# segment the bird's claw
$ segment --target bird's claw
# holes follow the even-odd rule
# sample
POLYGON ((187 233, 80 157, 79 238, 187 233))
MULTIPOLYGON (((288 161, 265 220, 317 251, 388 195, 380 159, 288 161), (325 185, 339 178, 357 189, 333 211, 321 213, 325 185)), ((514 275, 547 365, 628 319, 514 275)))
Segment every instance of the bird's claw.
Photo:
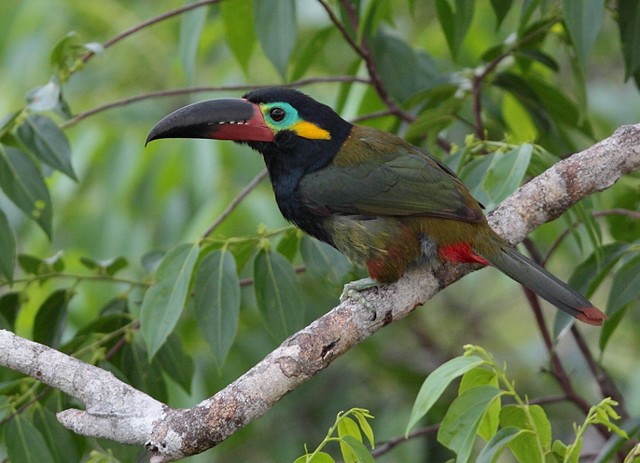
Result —
POLYGON ((379 284, 375 279, 367 278, 346 283, 340 296, 340 301, 344 302, 349 299, 352 299, 358 302, 373 314, 373 321, 376 317, 376 312, 375 308, 361 293, 365 290, 379 286, 379 284))

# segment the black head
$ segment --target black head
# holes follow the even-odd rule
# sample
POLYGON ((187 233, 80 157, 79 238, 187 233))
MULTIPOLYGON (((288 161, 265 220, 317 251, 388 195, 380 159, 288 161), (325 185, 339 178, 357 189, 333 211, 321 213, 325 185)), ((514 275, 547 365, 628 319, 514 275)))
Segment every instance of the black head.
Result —
POLYGON ((269 168, 274 164, 293 169, 301 169, 306 173, 319 169, 331 161, 351 132, 352 125, 343 119, 329 107, 294 89, 278 87, 261 88, 248 93, 243 98, 261 108, 265 123, 274 133, 274 140, 269 142, 257 141, 246 141, 249 145, 263 154, 269 168))
POLYGON ((270 87, 249 92, 241 99, 222 99, 203 101, 178 109, 164 118, 153 127, 147 138, 147 142, 163 138, 203 138, 231 140, 249 145, 263 154, 271 175, 277 169, 279 175, 288 170, 306 173, 319 169, 331 161, 351 132, 352 125, 340 117, 329 107, 296 90, 288 88, 270 87))

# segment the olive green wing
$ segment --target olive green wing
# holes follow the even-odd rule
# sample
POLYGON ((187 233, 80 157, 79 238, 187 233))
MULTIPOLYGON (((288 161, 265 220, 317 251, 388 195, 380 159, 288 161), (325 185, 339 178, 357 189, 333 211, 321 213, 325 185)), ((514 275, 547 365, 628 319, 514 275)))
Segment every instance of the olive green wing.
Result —
POLYGON ((298 193, 303 202, 313 211, 320 215, 335 213, 381 216, 432 216, 472 222, 479 222, 485 219, 481 207, 451 170, 432 157, 392 135, 380 132, 381 136, 390 137, 389 141, 372 143, 365 139, 344 146, 331 164, 322 169, 304 176, 299 184, 298 193), (351 153, 343 151, 356 148, 351 153))

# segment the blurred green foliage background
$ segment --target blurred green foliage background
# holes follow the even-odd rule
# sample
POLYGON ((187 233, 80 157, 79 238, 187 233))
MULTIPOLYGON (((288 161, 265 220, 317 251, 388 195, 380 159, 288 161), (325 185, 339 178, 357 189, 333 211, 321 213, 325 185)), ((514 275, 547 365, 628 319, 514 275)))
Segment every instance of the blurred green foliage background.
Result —
MULTIPOLYGON (((352 119, 390 109, 372 85, 353 80, 370 78, 365 65, 348 45, 318 0, 227 0, 146 27, 92 57, 61 87, 72 116, 122 99, 192 87, 219 87, 140 99, 75 120, 45 111, 69 137, 77 182, 44 166, 54 212, 52 240, 2 194, 0 204, 15 232, 17 251, 51 267, 32 271, 24 257, 16 268, 13 286, 0 279, 0 294, 20 294, 13 323, 6 314, 3 326, 29 338, 45 301, 57 290, 65 290, 63 319, 46 319, 61 330, 56 346, 70 353, 85 348, 81 357, 117 373, 130 383, 174 407, 189 407, 227 385, 280 344, 265 328, 250 285, 243 283, 237 334, 222 368, 213 356, 191 305, 187 304, 167 348, 182 359, 184 369, 158 356, 150 366, 136 325, 143 296, 161 254, 181 243, 195 243, 241 190, 264 168, 261 158, 244 146, 200 140, 173 140, 144 147, 146 133, 161 116, 186 103, 211 97, 236 96, 255 86, 312 79, 301 89, 352 119), (108 259, 126 258, 126 269, 110 272, 108 259), (101 319, 105 325, 80 330, 101 319)), ((361 1, 356 9, 362 27, 351 36, 366 38, 390 99, 417 119, 412 123, 389 112, 362 122, 400 134, 455 164, 455 154, 486 150, 532 142, 540 146, 527 168, 529 176, 553 160, 590 146, 619 126, 640 120, 640 98, 633 76, 625 82, 625 62, 612 1, 591 48, 573 45, 564 26, 560 1, 495 2, 477 1, 465 32, 460 20, 448 41, 446 21, 434 1, 361 1), (507 53, 479 89, 483 127, 473 117, 473 77, 501 53, 507 53), (509 52, 509 46, 523 36, 524 24, 541 28, 525 54, 509 52), (497 145, 486 145, 467 136, 478 132, 497 145), (437 137, 455 146, 449 155, 437 137), (507 12, 498 26, 497 11, 507 12)), ((185 460, 194 462, 289 461, 321 440, 338 411, 357 406, 372 411, 377 441, 402 435, 416 393, 426 375, 469 343, 483 346, 505 363, 521 394, 553 402, 546 407, 558 439, 572 438, 571 424, 584 416, 568 399, 550 372, 549 357, 521 288, 489 268, 464 278, 408 317, 387 327, 281 401, 270 413, 207 453, 185 460)), ((6 0, 0 3, 0 117, 23 108, 27 92, 48 82, 53 71, 49 56, 56 43, 73 31, 81 43, 101 43, 150 18, 183 4, 175 1, 6 0)), ((547 267, 567 280, 579 264, 610 242, 628 247, 591 299, 596 305, 607 308, 614 271, 630 261, 625 279, 632 285, 640 221, 631 214, 600 216, 593 212, 621 208, 638 211, 640 184, 636 173, 581 204, 582 210, 539 228, 530 238, 543 256, 573 221, 586 217, 553 252, 547 267)), ((93 449, 92 461, 136 461, 140 449, 72 435, 46 417, 38 421, 38 410, 56 411, 74 402, 4 368, 0 372, 0 443, 16 409, 70 445, 37 461, 86 461, 93 449)), ((603 345, 596 329, 579 327, 592 353, 618 388, 628 417, 640 417, 639 316, 637 294, 624 304, 624 321, 603 345)), ((265 180, 215 229, 208 244, 218 248, 225 240, 286 227, 265 180)), ((307 272, 297 273, 306 323, 335 306, 343 283, 365 274, 341 260, 338 281, 307 272)), ((573 336, 564 334, 555 349, 579 394, 593 404, 601 393, 573 336)), ((439 445, 433 433, 403 444, 377 459, 381 462, 445 461, 454 454, 439 445)), ((271 246, 291 258, 293 268, 305 264, 297 251, 300 234, 289 232, 270 237, 271 246)), ((262 240, 255 238, 246 249, 232 247, 241 280, 252 277, 251 261, 262 240)), ((455 393, 450 390, 423 424, 438 423, 455 393)), ((585 443, 585 452, 597 453, 603 442, 595 430, 585 443)), ((347 25, 349 16, 337 2, 328 4, 347 25)), ((556 310, 545 306, 544 313, 551 325, 556 310)), ((468 179, 482 190, 482 179, 469 174, 468 179)), ((0 461, 7 458, 7 444, 0 444, 0 461)), ((0 309, 11 311, 6 298, 0 309)))

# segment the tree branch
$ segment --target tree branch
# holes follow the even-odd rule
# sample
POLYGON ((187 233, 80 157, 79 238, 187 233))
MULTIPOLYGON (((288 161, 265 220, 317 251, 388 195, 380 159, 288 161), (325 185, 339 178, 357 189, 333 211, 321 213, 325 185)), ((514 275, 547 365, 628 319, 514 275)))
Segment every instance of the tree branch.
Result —
MULTIPOLYGON (((368 307, 364 307, 359 301, 347 300, 302 330, 294 334, 248 372, 224 389, 190 409, 172 409, 116 379, 112 374, 46 347, 18 337, 7 331, 0 331, 0 364, 29 375, 82 401, 86 406, 86 411, 68 410, 58 413, 58 418, 65 426, 81 434, 146 446, 151 451, 153 463, 160 463, 199 453, 219 443, 252 421, 262 416, 287 393, 329 365, 333 360, 389 323, 406 316, 445 287, 473 270, 472 266, 445 265, 433 270, 421 268, 410 271, 398 283, 373 289, 363 294, 368 307)), ((576 202, 588 195, 608 188, 622 176, 640 167, 640 125, 620 127, 611 137, 558 163, 519 189, 490 214, 490 223, 501 235, 514 244, 524 239, 529 232, 546 221, 554 219, 576 202)))

